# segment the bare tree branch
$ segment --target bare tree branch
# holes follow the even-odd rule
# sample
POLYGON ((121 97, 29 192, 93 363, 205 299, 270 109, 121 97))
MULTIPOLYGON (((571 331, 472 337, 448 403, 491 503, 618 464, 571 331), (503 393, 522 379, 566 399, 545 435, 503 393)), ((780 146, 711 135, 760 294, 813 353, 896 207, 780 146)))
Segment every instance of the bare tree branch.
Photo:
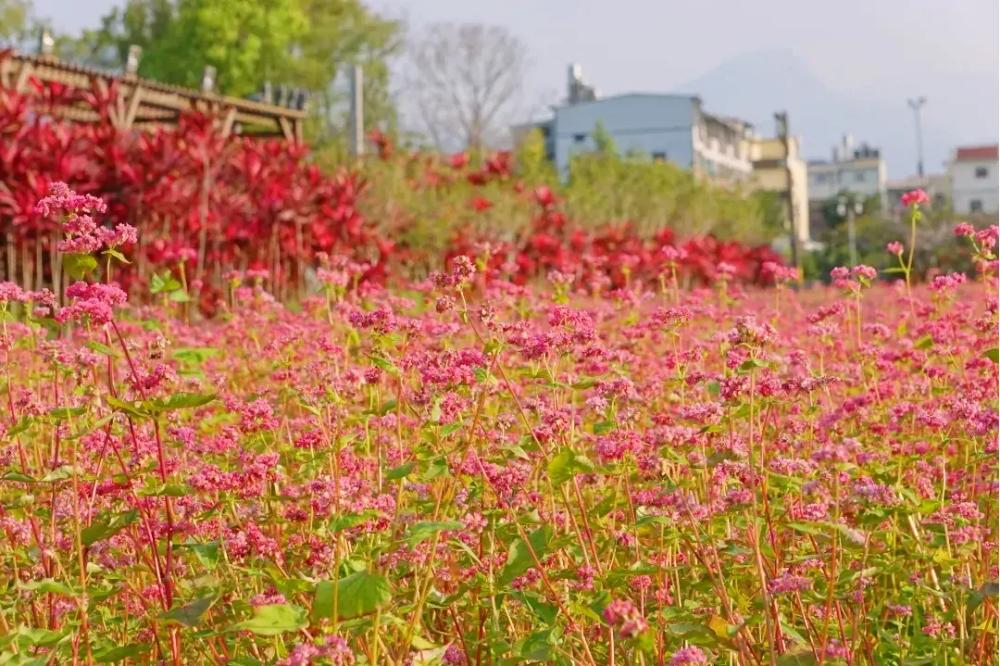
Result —
POLYGON ((502 28, 475 24, 434 24, 410 45, 404 96, 417 116, 424 132, 442 151, 461 147, 482 148, 501 141, 519 103, 526 64, 525 48, 521 41, 502 28))

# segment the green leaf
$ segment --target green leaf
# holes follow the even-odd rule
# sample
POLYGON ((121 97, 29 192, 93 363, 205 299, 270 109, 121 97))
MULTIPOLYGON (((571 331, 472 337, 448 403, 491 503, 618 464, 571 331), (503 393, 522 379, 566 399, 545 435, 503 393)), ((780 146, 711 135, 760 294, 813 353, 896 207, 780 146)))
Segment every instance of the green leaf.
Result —
POLYGON ((593 433, 596 435, 602 435, 607 433, 613 430, 617 425, 615 421, 611 420, 606 420, 599 422, 595 423, 593 427, 593 433))
MULTIPOLYGON (((68 635, 68 627, 61 630, 52 630, 41 628, 31 628, 22 626, 17 629, 17 644, 23 647, 30 646, 38 646, 45 647, 54 645, 64 638, 68 635)), ((5 663, 1 659, 0 663, 5 663)), ((24 662, 15 662, 19 664, 24 662)))
POLYGON ((137 418, 145 418, 151 415, 144 409, 142 403, 121 400, 115 397, 107 396, 106 400, 109 406, 115 409, 126 413, 137 418))
POLYGON ((164 484, 160 483, 144 487, 138 490, 137 494, 141 496, 160 496, 183 497, 191 494, 192 489, 184 484, 164 484))
POLYGON ((168 272, 164 272, 162 275, 158 274, 154 274, 151 280, 150 287, 151 294, 156 294, 164 292, 171 292, 182 288, 182 284, 177 280, 168 272))
POLYGON ((463 426, 463 422, 456 422, 450 423, 441 427, 439 433, 440 437, 446 437, 459 429, 463 426))
POLYGON ((188 293, 182 289, 178 289, 171 292, 169 296, 169 300, 173 302, 180 303, 184 303, 189 302, 192 300, 188 293))
POLYGON ((553 528, 550 524, 546 524, 533 532, 528 538, 528 544, 518 537, 510 546, 507 562, 498 579, 499 584, 506 586, 515 578, 536 565, 531 551, 540 561, 548 551, 553 534, 553 528))
POLYGON ((24 583, 19 583, 18 586, 22 589, 43 593, 47 593, 58 594, 66 596, 76 596, 76 591, 67 585, 58 581, 51 579, 44 579, 39 581, 31 581, 24 583))
POLYGON ((824 534, 824 530, 821 524, 815 523, 817 524, 796 522, 791 522, 787 524, 789 528, 802 533, 813 535, 820 535, 824 534))
POLYGON ((34 483, 35 479, 23 473, 15 471, 11 471, 0 476, 0 480, 7 481, 13 481, 30 483, 34 483))
POLYGON ((914 347, 918 349, 926 349, 930 348, 934 345, 934 341, 932 335, 925 335, 920 338, 914 343, 914 347))
POLYGON ((43 482, 56 482, 72 478, 74 469, 71 465, 63 465, 47 473, 41 480, 43 482))
POLYGON ((385 479, 390 481, 404 478, 410 474, 416 463, 410 462, 390 470, 385 474, 385 479))
POLYGON ((88 546, 101 540, 109 538, 137 520, 139 514, 138 510, 131 510, 112 516, 109 520, 95 522, 81 531, 81 539, 83 544, 88 546))
POLYGON ((144 654, 149 651, 150 647, 148 644, 131 644, 126 646, 113 647, 98 651, 94 651, 94 656, 97 663, 111 663, 138 656, 144 654))
POLYGON ((145 401, 143 405, 153 412, 159 412, 203 406, 216 399, 216 394, 200 394, 184 392, 180 392, 172 395, 165 399, 157 399, 149 401, 145 401))
POLYGON ((688 637, 698 635, 707 635, 711 632, 707 625, 691 622, 673 622, 666 625, 666 632, 674 636, 683 637, 688 637))
POLYGON ((103 255, 107 255, 112 257, 116 259, 120 262, 126 264, 132 264, 121 252, 117 250, 112 248, 108 248, 101 253, 103 255))
POLYGON ((363 523, 376 515, 374 511, 367 511, 360 514, 344 514, 337 516, 331 521, 330 526, 331 531, 336 532, 347 530, 363 523))
POLYGON ((25 416, 20 419, 17 423, 6 432, 6 436, 8 439, 12 439, 16 436, 26 431, 30 426, 33 418, 25 416))
POLYGON ((254 609, 254 616, 250 619, 233 625, 231 629, 236 630, 246 630, 258 635, 269 636, 275 636, 283 633, 297 631, 308 626, 305 609, 298 606, 287 604, 275 604, 258 607, 254 609))
POLYGON ((739 367, 739 371, 742 373, 747 373, 757 369, 767 368, 768 364, 764 361, 759 359, 751 358, 742 362, 739 367))
POLYGON ((576 473, 586 473, 594 471, 594 465, 585 455, 577 453, 569 447, 564 447, 550 460, 547 466, 548 475, 553 484, 557 487, 574 477, 576 473))
POLYGON ((98 263, 94 257, 88 254, 65 254, 63 257, 63 269, 70 277, 76 280, 82 279, 89 273, 97 269, 98 263))
POLYGON ((391 374, 398 375, 400 372, 397 366, 391 361, 379 355, 373 354, 369 354, 368 357, 377 367, 391 374))
POLYGON ((186 348, 176 348, 171 354, 174 359, 183 363, 195 365, 199 365, 209 358, 219 355, 220 351, 218 349, 209 347, 190 347, 186 348))
POLYGON ((514 598, 525 604, 545 625, 553 626, 555 623, 558 611, 558 607, 553 604, 546 603, 540 596, 532 593, 517 592, 510 595, 514 598))
POLYGON ((170 622, 175 622, 190 627, 196 627, 202 615, 211 607, 215 600, 215 596, 207 596, 196 599, 185 605, 173 608, 161 615, 161 618, 170 622))
POLYGON ((984 356, 989 359, 996 363, 1000 364, 1000 348, 996 347, 984 351, 984 356))
POLYGON ((392 598, 392 591, 389 581, 384 576, 363 571, 359 571, 343 578, 336 582, 337 608, 333 608, 333 583, 323 586, 318 585, 313 610, 315 616, 333 618, 335 612, 338 619, 348 619, 369 614, 389 603, 392 598))
POLYGON ((119 353, 112 348, 102 343, 95 341, 89 341, 85 343, 86 347, 92 350, 105 355, 114 357, 118 357, 119 353))
POLYGON ((62 407, 51 409, 47 414, 57 420, 66 420, 72 417, 79 416, 86 412, 86 407, 81 406, 77 407, 62 407))
POLYGON ((213 541, 206 543, 194 543, 178 544, 176 548, 185 548, 191 550, 195 555, 201 564, 207 568, 214 568, 218 565, 219 557, 220 541, 213 541))
POLYGON ((334 594, 335 584, 331 581, 319 581, 316 586, 312 610, 312 616, 315 618, 333 618, 334 614, 334 594))
POLYGON ((455 521, 422 521, 413 524, 408 531, 406 539, 407 543, 412 547, 430 538, 436 533, 447 530, 456 530, 462 528, 462 523, 455 521))
POLYGON ((446 459, 442 458, 438 458, 428 461, 426 470, 424 472, 421 478, 424 481, 429 481, 442 476, 446 476, 450 474, 450 468, 446 459))
POLYGON ((993 581, 985 583, 979 588, 975 590, 971 590, 968 594, 967 600, 968 612, 973 613, 983 602, 986 598, 993 597, 997 597, 1000 590, 1000 586, 997 581, 993 581))
POLYGON ((718 638, 722 640, 728 640, 729 636, 729 626, 725 619, 718 615, 712 615, 707 623, 708 628, 718 638))
POLYGON ((807 648, 796 648, 778 657, 776 662, 777 666, 814 666, 817 662, 811 650, 807 648))

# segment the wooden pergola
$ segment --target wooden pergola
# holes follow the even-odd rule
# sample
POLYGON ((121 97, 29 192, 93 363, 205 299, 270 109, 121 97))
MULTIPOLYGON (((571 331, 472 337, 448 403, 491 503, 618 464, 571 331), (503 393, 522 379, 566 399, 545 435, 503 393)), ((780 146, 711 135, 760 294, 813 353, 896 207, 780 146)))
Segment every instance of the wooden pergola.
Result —
MULTIPOLYGON (((114 126, 124 129, 150 127, 175 124, 181 113, 194 111, 207 114, 219 119, 224 133, 238 132, 260 136, 279 136, 290 142, 301 142, 306 111, 246 99, 223 96, 141 78, 133 75, 117 75, 48 57, 24 55, 15 53, 0 54, 0 89, 26 90, 32 78, 44 83, 56 83, 82 90, 94 90, 105 97, 114 88, 118 88, 114 104, 109 113, 114 126)), ((61 117, 78 122, 95 122, 100 120, 97 112, 83 101, 63 105, 55 110, 61 117)))

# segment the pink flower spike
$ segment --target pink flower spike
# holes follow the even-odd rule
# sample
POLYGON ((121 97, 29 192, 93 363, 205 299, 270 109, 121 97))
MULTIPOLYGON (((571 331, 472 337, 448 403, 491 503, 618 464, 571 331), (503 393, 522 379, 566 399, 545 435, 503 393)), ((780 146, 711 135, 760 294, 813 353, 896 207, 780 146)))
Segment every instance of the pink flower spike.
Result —
POLYGON ((907 208, 929 203, 930 199, 926 192, 923 189, 917 188, 902 195, 901 200, 902 205, 907 208))

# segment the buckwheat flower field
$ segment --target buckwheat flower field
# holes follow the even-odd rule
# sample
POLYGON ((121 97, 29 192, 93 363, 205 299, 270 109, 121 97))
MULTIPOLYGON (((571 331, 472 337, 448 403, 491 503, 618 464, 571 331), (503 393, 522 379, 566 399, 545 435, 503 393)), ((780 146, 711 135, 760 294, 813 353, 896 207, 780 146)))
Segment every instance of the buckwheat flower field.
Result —
POLYGON ((912 285, 904 246, 888 250, 899 259, 899 283, 879 282, 869 266, 837 268, 832 287, 793 289, 789 270, 772 266, 780 286, 763 290, 720 278, 710 287, 685 290, 670 280, 586 295, 559 275, 524 286, 486 277, 482 258, 459 256, 445 272, 391 290, 356 280, 362 267, 334 260, 320 274, 322 292, 292 307, 268 294, 265 273, 234 274, 217 316, 198 321, 170 298, 133 305, 112 278, 135 229, 96 229, 86 212, 102 203, 57 187, 40 209, 63 223, 65 252, 102 252, 103 280, 84 260, 61 308, 49 294, 1 284, 4 415, 0 432, 0 664, 267 664, 974 664, 997 663, 997 336, 996 229, 958 228, 981 269, 975 278, 954 274, 912 285))

